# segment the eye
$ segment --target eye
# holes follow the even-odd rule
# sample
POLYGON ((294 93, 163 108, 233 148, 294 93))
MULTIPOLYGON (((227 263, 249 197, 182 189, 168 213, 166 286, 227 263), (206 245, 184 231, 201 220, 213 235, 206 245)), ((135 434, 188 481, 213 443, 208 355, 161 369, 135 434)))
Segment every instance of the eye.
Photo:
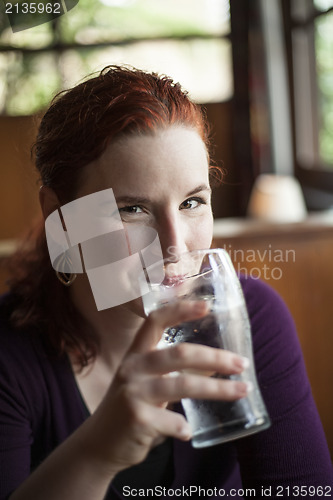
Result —
POLYGON ((143 213, 143 209, 139 206, 135 205, 131 206, 127 206, 119 208, 119 211, 120 213, 133 214, 143 213))
POLYGON ((199 197, 194 197, 186 200, 180 205, 180 209, 194 209, 202 205, 206 204, 206 202, 203 198, 199 197))

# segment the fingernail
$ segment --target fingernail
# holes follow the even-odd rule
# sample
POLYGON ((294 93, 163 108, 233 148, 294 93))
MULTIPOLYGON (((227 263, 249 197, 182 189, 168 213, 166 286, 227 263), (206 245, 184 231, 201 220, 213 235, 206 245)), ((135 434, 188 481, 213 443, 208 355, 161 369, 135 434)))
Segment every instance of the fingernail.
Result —
POLYGON ((250 366, 250 362, 248 358, 241 356, 237 356, 239 357, 236 357, 234 362, 236 367, 239 368, 243 370, 249 367, 250 366))
POLYGON ((254 387, 253 383, 250 381, 245 383, 246 385, 246 389, 247 393, 249 393, 253 391, 254 387))
POLYGON ((250 360, 246 357, 243 356, 239 359, 241 359, 241 362, 244 369, 247 369, 250 365, 250 360))
POLYGON ((254 387, 252 382, 243 382, 239 387, 238 385, 239 395, 243 397, 247 395, 251 392, 253 391, 254 387))

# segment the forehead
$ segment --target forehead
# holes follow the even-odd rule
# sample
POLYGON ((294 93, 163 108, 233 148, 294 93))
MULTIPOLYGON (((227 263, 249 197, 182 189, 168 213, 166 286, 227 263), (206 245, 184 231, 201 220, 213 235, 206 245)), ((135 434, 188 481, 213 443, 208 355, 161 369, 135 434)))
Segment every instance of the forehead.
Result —
POLYGON ((207 152, 204 143, 196 130, 185 126, 178 125, 174 125, 162 129, 158 129, 151 133, 147 134, 136 134, 122 137, 110 145, 101 159, 108 157, 108 153, 117 154, 121 157, 133 155, 133 161, 135 157, 147 160, 154 158, 155 153, 164 161, 170 159, 170 154, 172 159, 176 159, 180 154, 190 159, 198 154, 207 157, 207 152))
POLYGON ((125 189, 148 189, 158 185, 185 184, 208 182, 208 155, 205 145, 198 133, 193 129, 181 126, 173 126, 168 128, 156 131, 152 134, 125 136, 110 144, 100 158, 86 166, 81 187, 87 193, 111 187, 116 193, 125 189))

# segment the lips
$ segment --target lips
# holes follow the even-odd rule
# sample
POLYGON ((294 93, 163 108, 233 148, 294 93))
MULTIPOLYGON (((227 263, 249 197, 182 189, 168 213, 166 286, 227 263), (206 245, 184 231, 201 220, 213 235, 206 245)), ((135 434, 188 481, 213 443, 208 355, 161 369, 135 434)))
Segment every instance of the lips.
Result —
POLYGON ((180 275, 176 276, 165 276, 165 277, 162 283, 165 286, 175 286, 179 285, 184 282, 186 276, 184 275, 180 275))

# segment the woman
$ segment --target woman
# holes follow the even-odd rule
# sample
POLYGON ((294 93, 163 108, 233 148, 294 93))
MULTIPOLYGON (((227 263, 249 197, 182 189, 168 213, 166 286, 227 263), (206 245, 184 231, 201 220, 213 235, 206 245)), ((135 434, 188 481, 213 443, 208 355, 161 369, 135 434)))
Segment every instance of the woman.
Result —
MULTIPOLYGON (((233 353, 197 345, 183 344, 164 350, 154 350, 165 327, 205 315, 205 305, 200 302, 165 307, 144 319, 140 299, 135 299, 98 311, 86 273, 55 272, 51 267, 43 226, 37 234, 35 246, 14 259, 15 275, 1 308, 0 397, 0 497, 13 499, 109 499, 148 494, 148 487, 158 496, 200 496, 195 487, 205 489, 212 498, 227 494, 242 499, 242 489, 254 488, 256 497, 281 495, 285 488, 325 488, 330 491, 333 483, 331 462, 320 422, 312 398, 292 320, 281 301, 271 289, 255 280, 241 280, 250 316, 258 378, 272 422, 271 428, 252 437, 202 450, 194 450, 190 443, 191 431, 179 408, 169 406, 184 397, 236 400, 246 395, 248 388, 244 383, 195 375, 199 371, 213 371, 228 375, 243 372, 244 360, 233 353), (177 377, 166 377, 167 373, 189 369, 177 377)), ((108 67, 97 76, 58 96, 43 118, 35 146, 36 164, 42 183, 40 198, 44 220, 74 200, 112 189, 124 230, 152 228, 158 233, 163 256, 209 247, 212 240, 211 194, 207 128, 200 110, 179 86, 167 78, 121 67, 108 67)), ((60 221, 66 231, 66 219, 60 221)))

